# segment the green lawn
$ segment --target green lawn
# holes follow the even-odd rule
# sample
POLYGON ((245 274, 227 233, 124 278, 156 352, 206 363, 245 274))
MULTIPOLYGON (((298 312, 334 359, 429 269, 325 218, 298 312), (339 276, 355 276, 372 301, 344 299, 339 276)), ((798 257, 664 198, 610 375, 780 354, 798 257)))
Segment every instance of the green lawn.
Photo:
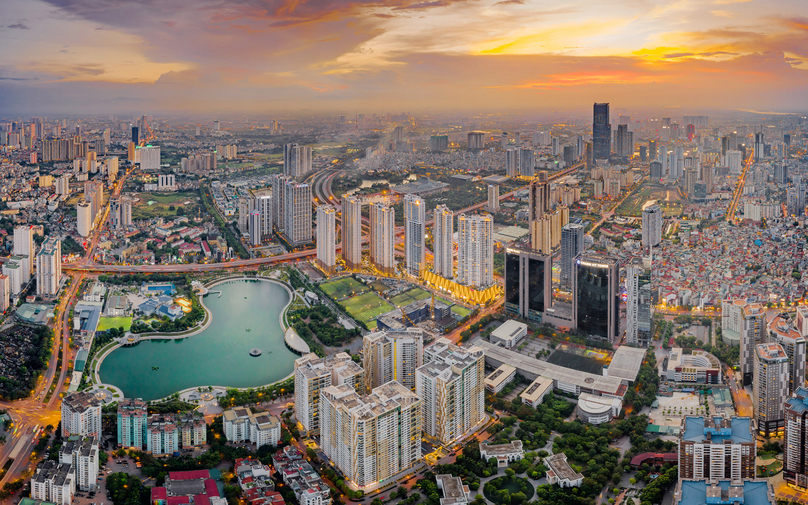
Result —
POLYGON ((131 328, 132 321, 132 317, 100 317, 99 324, 97 330, 100 331, 104 331, 108 329, 113 328, 123 327, 126 332, 131 328))
POLYGON ((138 195, 144 202, 153 201, 167 205, 179 203, 189 200, 193 202, 197 201, 198 195, 196 192, 192 192, 175 192, 171 193, 153 192, 143 192, 138 195))
POLYGON ((450 311, 454 312, 454 313, 459 315, 461 318, 470 315, 472 311, 465 307, 460 305, 453 305, 450 309, 450 311))
POLYGON ((370 292, 341 301, 340 305, 354 318, 365 323, 370 330, 376 328, 376 323, 375 318, 394 309, 394 307, 375 293, 370 292))
POLYGON ((318 285, 321 290, 333 299, 339 301, 349 297, 363 294, 369 291, 368 287, 351 277, 345 277, 334 281, 318 285))
POLYGON ((401 307, 409 304, 413 302, 431 297, 431 293, 420 288, 416 287, 392 297, 390 300, 396 307, 401 307))

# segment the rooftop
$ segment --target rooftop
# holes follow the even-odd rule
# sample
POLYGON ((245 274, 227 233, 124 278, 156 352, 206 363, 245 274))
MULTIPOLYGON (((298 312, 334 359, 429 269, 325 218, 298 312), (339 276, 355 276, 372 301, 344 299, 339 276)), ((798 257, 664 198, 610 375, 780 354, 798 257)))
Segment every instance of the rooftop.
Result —
POLYGON ((548 390, 553 388, 554 381, 545 377, 539 376, 520 394, 520 398, 532 403, 545 394, 548 390))
POLYGON ((781 345, 776 343, 766 343, 764 344, 758 344, 755 349, 757 356, 760 360, 771 361, 783 361, 788 359, 788 357, 781 345))
POLYGON ((647 349, 629 347, 624 345, 619 347, 614 354, 611 362, 608 366, 608 375, 612 377, 617 377, 632 382, 636 379, 643 361, 647 353, 647 349))
POLYGON ((468 500, 468 487, 463 485, 462 480, 458 477, 446 474, 436 475, 436 479, 438 486, 443 492, 443 496, 440 500, 440 505, 452 505, 458 503, 466 503, 468 500))
POLYGON ((712 443, 722 443, 727 440, 733 443, 754 443, 755 439, 752 432, 750 418, 746 417, 733 417, 729 419, 718 416, 712 418, 698 417, 693 416, 684 418, 684 429, 682 430, 681 441, 697 442, 708 441, 712 443))
POLYGON ((62 404, 68 407, 72 412, 83 412, 95 407, 100 408, 103 404, 102 400, 96 397, 95 395, 88 391, 84 391, 82 392, 78 392, 66 397, 62 400, 62 404))
POLYGON ((594 395, 586 393, 581 393, 578 398, 578 407, 587 413, 592 414, 602 414, 607 412, 614 408, 620 408, 622 404, 621 400, 617 398, 594 395))
POLYGON ((507 443, 494 445, 488 444, 481 444, 480 449, 485 451, 488 457, 496 457, 502 455, 508 455, 513 453, 523 451, 523 446, 522 441, 518 440, 507 443))
POLYGON ((583 475, 574 471, 570 466, 567 461, 566 455, 563 452, 546 457, 544 461, 552 472, 553 471, 560 480, 565 480, 574 481, 583 478, 583 475))
POLYGON ((509 341, 514 339, 522 332, 526 332, 527 328, 527 324, 512 320, 508 320, 491 332, 491 337, 495 337, 500 339, 509 341))
POLYGON ((744 503, 758 505, 772 505, 773 497, 768 482, 764 480, 726 481, 712 481, 714 482, 685 480, 679 484, 680 490, 678 505, 702 505, 707 503, 721 505, 727 505, 735 503, 744 503))
POLYGON ((516 368, 510 365, 503 363, 493 372, 487 376, 484 380, 485 384, 494 388, 496 388, 504 381, 510 378, 516 372, 516 368))

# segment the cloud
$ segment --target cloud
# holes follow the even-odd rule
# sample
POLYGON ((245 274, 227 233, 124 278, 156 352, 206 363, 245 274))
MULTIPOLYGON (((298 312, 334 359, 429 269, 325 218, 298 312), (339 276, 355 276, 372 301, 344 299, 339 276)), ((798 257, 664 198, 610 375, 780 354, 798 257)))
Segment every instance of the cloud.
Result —
POLYGON ((450 5, 450 2, 445 0, 435 0, 433 1, 428 1, 413 3, 412 4, 394 7, 393 10, 424 10, 433 8, 438 7, 444 7, 450 5))
POLYGON ((29 30, 31 29, 27 26, 27 25, 22 22, 17 23, 6 26, 6 28, 12 29, 29 30))
POLYGON ((498 2, 494 5, 521 5, 525 4, 525 0, 502 0, 498 2))

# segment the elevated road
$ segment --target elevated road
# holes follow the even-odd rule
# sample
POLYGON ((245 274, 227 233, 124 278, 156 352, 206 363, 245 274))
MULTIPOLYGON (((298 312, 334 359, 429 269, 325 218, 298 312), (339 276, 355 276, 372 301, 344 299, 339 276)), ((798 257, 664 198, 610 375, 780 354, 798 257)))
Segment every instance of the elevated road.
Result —
POLYGON ((747 159, 737 184, 731 201, 727 209, 725 218, 727 222, 735 221, 735 215, 739 201, 744 189, 747 173, 753 162, 754 158, 754 152, 747 159))

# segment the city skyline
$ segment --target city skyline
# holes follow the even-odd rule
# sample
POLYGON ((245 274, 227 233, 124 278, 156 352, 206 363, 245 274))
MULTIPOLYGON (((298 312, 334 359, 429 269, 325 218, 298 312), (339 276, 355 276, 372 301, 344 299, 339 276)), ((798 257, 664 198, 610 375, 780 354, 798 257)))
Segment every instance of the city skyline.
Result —
POLYGON ((698 107, 782 111, 797 111, 808 97, 806 68, 808 24, 804 4, 787 0, 773 2, 720 0, 696 4, 690 2, 590 4, 575 0, 559 8, 544 1, 412 2, 394 1, 379 3, 199 2, 150 5, 84 0, 9 0, 9 16, 0 31, 4 40, 0 76, 0 113, 11 114, 22 112, 76 114, 145 110, 183 112, 264 112, 279 110, 347 111, 387 106, 414 111, 530 108, 559 110, 597 101, 641 107, 698 107))

